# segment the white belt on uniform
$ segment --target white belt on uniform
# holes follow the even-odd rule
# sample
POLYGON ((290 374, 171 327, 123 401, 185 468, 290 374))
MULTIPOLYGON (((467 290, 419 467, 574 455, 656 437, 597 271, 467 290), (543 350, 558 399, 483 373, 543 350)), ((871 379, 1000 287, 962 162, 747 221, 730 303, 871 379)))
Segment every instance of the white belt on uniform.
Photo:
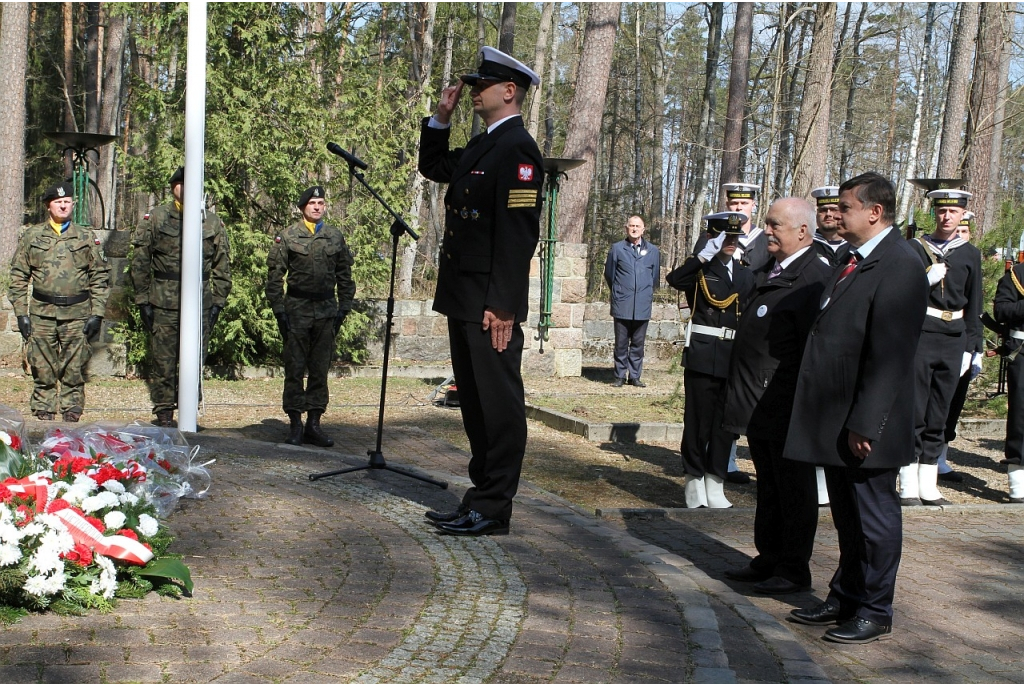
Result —
POLYGON ((927 307, 926 313, 930 316, 949 322, 950 321, 962 319, 964 314, 964 310, 950 311, 946 311, 931 307, 927 307))
POLYGON ((1009 337, 1015 339, 1024 341, 1024 330, 1011 329, 1009 332, 1009 337))
POLYGON ((691 333, 695 333, 709 336, 725 340, 730 340, 734 339, 736 331, 734 329, 723 327, 712 327, 693 324, 691 327, 691 333))

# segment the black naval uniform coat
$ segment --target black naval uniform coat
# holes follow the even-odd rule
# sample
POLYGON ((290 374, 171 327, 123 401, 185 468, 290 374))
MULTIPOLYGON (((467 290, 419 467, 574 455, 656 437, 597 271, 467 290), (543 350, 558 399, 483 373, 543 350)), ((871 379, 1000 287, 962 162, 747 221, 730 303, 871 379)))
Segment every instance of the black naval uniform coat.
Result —
POLYGON ((521 470, 527 434, 521 364, 524 339, 521 325, 527 317, 530 263, 538 241, 544 171, 540 152, 519 115, 501 123, 491 132, 473 137, 464 148, 449 149, 450 128, 434 129, 423 119, 418 170, 429 180, 449 184, 445 197, 446 219, 433 309, 447 316, 453 369, 459 392, 460 406, 472 453, 468 471, 473 484, 463 498, 463 505, 490 519, 509 521, 521 470), (512 337, 506 350, 498 354, 491 345, 490 332, 480 330, 486 307, 515 313, 512 337))
POLYGON ((833 267, 847 263, 850 250, 849 244, 844 240, 838 245, 832 245, 819 235, 815 235, 812 247, 829 265, 833 267))
POLYGON ((757 290, 741 319, 733 347, 726 393, 723 426, 727 432, 746 434, 758 482, 754 527, 754 540, 758 554, 750 563, 751 568, 767 576, 778 576, 802 586, 811 584, 810 561, 818 515, 816 474, 813 465, 784 459, 783 454, 800 364, 806 340, 818 312, 822 290, 832 271, 811 245, 772 279, 769 275, 776 262, 774 258, 755 272, 757 290))
MULTIPOLYGON (((757 270, 771 259, 767 249, 767 237, 763 230, 755 227, 751 229, 752 237, 745 247, 741 243, 740 247, 742 253, 738 260, 742 265, 753 271, 757 270)), ((701 252, 709 239, 709 235, 706 231, 698 239, 691 254, 696 255, 701 252)))
MULTIPOLYGON (((1007 389, 1008 407, 1004 452, 1006 462, 1012 464, 1024 464, 1024 354, 1018 353, 1009 364, 1007 375, 1008 391, 1007 389)), ((997 322, 1017 331, 1024 330, 1024 264, 1017 264, 998 281, 994 300, 993 315, 997 322)), ((1024 344, 1024 340, 1010 337, 1006 342, 1008 347, 1013 350, 1020 350, 1024 344)))
POLYGON ((834 270, 822 293, 821 309, 808 337, 797 380, 793 411, 783 457, 823 465, 840 547, 839 566, 830 583, 829 599, 844 616, 857 616, 881 625, 891 625, 893 596, 902 543, 902 513, 896 485, 898 468, 914 461, 914 403, 913 360, 925 315, 928 286, 918 257, 896 229, 892 228, 846 278, 837 284, 842 270, 834 270), (871 453, 861 461, 847 447, 850 430, 871 439, 871 453))
MULTIPOLYGON (((728 374, 733 341, 693 333, 683 354, 685 403, 684 408, 684 431, 681 443, 682 464, 688 474, 697 477, 710 473, 721 478, 726 476, 733 435, 721 428, 725 384, 728 374)), ((717 257, 703 263, 693 255, 683 265, 669 273, 666 280, 671 286, 684 292, 690 307, 692 324, 735 330, 755 286, 751 271, 734 260, 731 279, 725 265, 717 257), (712 298, 721 302, 736 293, 737 301, 721 309, 708 301, 699 282, 701 275, 712 298)))
POLYGON ((917 392, 916 399, 915 452, 921 463, 935 464, 946 440, 947 417, 961 377, 960 369, 964 352, 979 353, 984 349, 982 324, 980 318, 982 307, 982 280, 980 251, 968 242, 955 237, 939 253, 933 246, 925 247, 925 238, 908 241, 926 270, 935 262, 946 263, 947 271, 942 281, 930 287, 928 306, 943 311, 963 311, 962 318, 949 321, 929 315, 925 318, 915 360, 917 392))

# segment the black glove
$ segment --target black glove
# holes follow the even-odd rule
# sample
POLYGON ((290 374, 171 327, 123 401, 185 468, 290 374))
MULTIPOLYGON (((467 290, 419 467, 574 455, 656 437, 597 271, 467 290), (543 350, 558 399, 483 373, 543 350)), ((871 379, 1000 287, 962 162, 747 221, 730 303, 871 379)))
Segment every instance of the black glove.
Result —
POLYGON ((32 332, 32 328, 29 316, 18 316, 17 321, 18 327, 23 339, 28 340, 32 332))
POLYGON ((334 321, 334 334, 337 335, 344 321, 348 314, 348 310, 343 310, 339 309, 337 313, 336 317, 334 321))
POLYGON ((283 312, 274 314, 277 321, 282 340, 286 339, 290 330, 289 320, 287 314, 283 312))
POLYGON ((221 306, 212 305, 210 311, 210 317, 209 330, 212 331, 215 327, 220 314, 222 310, 221 306))
POLYGON ((100 332, 103 318, 94 314, 88 318, 84 326, 84 334, 87 340, 93 341, 100 332))
POLYGON ((153 329, 155 312, 151 304, 144 304, 139 306, 140 316, 143 326, 147 332, 152 333, 153 329))

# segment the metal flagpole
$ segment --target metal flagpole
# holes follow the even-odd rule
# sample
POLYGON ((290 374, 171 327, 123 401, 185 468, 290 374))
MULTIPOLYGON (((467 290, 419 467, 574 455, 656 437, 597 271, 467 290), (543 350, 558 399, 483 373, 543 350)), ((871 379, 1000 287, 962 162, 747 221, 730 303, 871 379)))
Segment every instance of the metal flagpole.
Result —
POLYGON ((185 116, 185 177, 183 187, 183 214, 182 223, 180 329, 178 403, 178 426, 181 431, 195 432, 197 427, 198 394, 202 366, 201 351, 202 327, 202 236, 205 118, 207 7, 205 0, 192 0, 188 5, 187 58, 185 116))

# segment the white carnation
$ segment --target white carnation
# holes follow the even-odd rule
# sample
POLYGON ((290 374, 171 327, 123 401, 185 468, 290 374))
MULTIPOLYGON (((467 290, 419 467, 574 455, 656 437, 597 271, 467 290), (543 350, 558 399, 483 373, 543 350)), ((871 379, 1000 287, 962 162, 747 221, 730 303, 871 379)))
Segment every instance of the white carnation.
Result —
POLYGON ((36 570, 41 573, 48 573, 54 571, 63 569, 63 562, 60 558, 60 553, 53 548, 44 546, 36 550, 29 563, 29 570, 36 570))
POLYGON ((47 577, 44 586, 45 593, 49 595, 55 594, 64 589, 66 582, 66 577, 63 571, 61 570, 47 577))
POLYGON ((120 503, 123 504, 133 505, 138 504, 139 498, 135 493, 126 492, 119 496, 120 503))
MULTIPOLYGON (((22 536, 22 530, 18 528, 11 523, 6 521, 0 522, 0 543, 17 544, 20 540, 22 536)), ((0 511, 6 511, 6 509, 0 507, 0 511)))
POLYGON ((12 444, 12 438, 8 433, 4 431, 0 431, 0 439, 6 446, 10 447, 12 444))
POLYGON ((82 509, 85 513, 91 513, 103 509, 117 506, 119 502, 118 496, 111 492, 103 492, 87 497, 83 500, 81 505, 82 509))
POLYGON ((33 575, 28 577, 23 588, 27 593, 38 596, 46 595, 47 583, 45 576, 39 575, 33 575))
POLYGON ((18 563, 22 557, 22 553, 20 547, 15 544, 0 544, 0 567, 5 566, 9 566, 18 563))
POLYGON ((53 500, 59 498, 62 493, 70 489, 71 485, 63 481, 54 481, 48 485, 48 499, 53 500))
POLYGON ((107 491, 120 494, 125 493, 125 489, 123 484, 116 480, 110 479, 103 484, 103 488, 107 491))
POLYGON ((159 528, 159 523, 155 518, 147 514, 140 514, 139 519, 138 532, 147 537, 151 537, 157 533, 159 528))
POLYGON ((104 517, 104 523, 108 529, 117 530, 122 528, 126 520, 126 516, 122 512, 114 510, 107 513, 104 517))
POLYGON ((22 538, 31 537, 36 535, 40 535, 46 532, 46 527, 37 521, 34 521, 21 528, 20 534, 22 538))
POLYGON ((116 571, 112 561, 106 557, 96 553, 94 557, 94 561, 100 568, 100 576, 91 583, 90 587, 90 591, 93 595, 99 594, 108 599, 112 598, 117 588, 116 571))

